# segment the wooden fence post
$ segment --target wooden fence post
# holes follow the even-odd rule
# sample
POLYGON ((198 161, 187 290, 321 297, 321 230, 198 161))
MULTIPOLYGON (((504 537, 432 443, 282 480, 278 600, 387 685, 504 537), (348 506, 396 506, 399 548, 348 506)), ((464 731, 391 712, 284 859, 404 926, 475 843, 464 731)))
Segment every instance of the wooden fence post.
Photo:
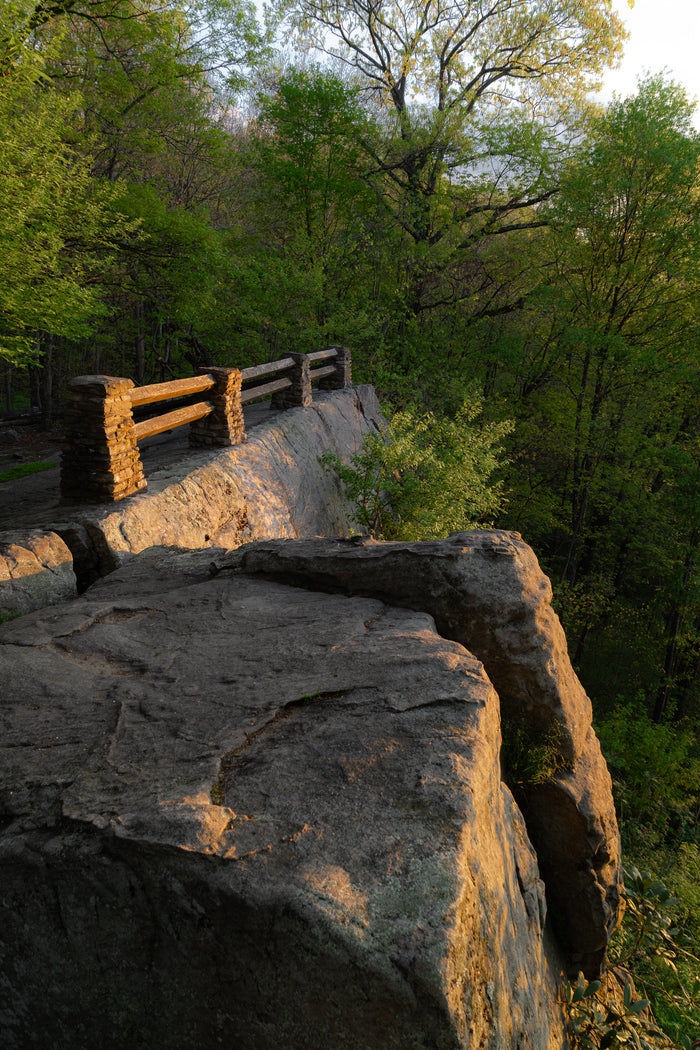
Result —
POLYGON ((320 389, 343 389, 352 386, 351 369, 351 353, 350 348, 338 345, 333 345, 327 348, 336 351, 336 356, 334 360, 335 370, 333 374, 323 378, 319 382, 320 389))
POLYGON ((273 395, 271 402, 271 409, 278 410, 301 406, 306 407, 312 403, 312 391, 310 373, 310 363, 307 355, 300 353, 290 353, 286 356, 293 359, 294 365, 287 373, 292 383, 290 387, 273 395))
POLYGON ((210 374, 216 383, 205 395, 207 400, 212 406, 212 412, 207 416, 190 424, 189 442, 192 447, 226 447, 236 445, 246 441, 245 427, 241 399, 242 376, 239 368, 211 367, 198 370, 203 374, 210 374))
POLYGON ((62 502, 100 502, 116 500, 130 495, 146 486, 134 428, 130 391, 135 386, 131 379, 94 375, 74 378, 69 384, 69 398, 65 414, 65 437, 62 455, 60 489, 62 502))

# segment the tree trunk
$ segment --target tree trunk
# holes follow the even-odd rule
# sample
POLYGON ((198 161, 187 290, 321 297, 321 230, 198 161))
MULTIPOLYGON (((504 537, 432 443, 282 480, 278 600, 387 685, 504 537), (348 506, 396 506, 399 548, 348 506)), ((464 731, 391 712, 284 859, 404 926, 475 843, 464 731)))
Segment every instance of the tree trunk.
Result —
POLYGON ((5 410, 8 414, 12 412, 13 405, 12 396, 12 365, 8 363, 4 371, 4 388, 5 410))
POLYGON ((52 371, 53 359, 53 347, 54 337, 49 333, 44 333, 42 341, 44 351, 41 359, 40 382, 40 393, 41 423, 42 429, 47 431, 51 429, 52 421, 53 375, 52 371))
POLYGON ((661 723, 667 708, 677 670, 678 648, 685 610, 693 577, 693 573, 700 536, 700 529, 696 528, 691 535, 686 553, 683 578, 679 594, 674 600, 669 614, 667 633, 669 637, 666 648, 662 680, 657 693, 652 719, 657 724, 661 723))
POLYGON ((143 319, 144 311, 142 301, 138 300, 136 306, 136 375, 135 380, 137 386, 143 386, 145 374, 145 338, 143 326, 143 319))

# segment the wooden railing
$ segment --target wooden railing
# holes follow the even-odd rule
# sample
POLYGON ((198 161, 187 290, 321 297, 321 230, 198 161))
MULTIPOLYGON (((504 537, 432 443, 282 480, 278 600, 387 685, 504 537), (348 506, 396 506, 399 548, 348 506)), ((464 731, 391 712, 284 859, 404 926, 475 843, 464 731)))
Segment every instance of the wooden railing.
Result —
POLYGON ((228 447, 246 441, 243 405, 270 396, 273 410, 310 405, 312 398, 312 382, 319 381, 326 389, 340 389, 351 385, 350 351, 345 347, 333 346, 311 354, 291 354, 277 361, 243 369, 214 367, 195 377, 138 387, 130 379, 101 376, 83 376, 72 380, 65 417, 66 431, 61 469, 61 499, 65 502, 85 501, 96 502, 113 501, 132 494, 146 487, 138 445, 138 441, 190 423, 189 442, 194 447, 228 447), (139 422, 134 422, 133 409, 198 394, 207 395, 205 399, 139 422), (259 382, 279 373, 279 378, 266 382, 259 382))

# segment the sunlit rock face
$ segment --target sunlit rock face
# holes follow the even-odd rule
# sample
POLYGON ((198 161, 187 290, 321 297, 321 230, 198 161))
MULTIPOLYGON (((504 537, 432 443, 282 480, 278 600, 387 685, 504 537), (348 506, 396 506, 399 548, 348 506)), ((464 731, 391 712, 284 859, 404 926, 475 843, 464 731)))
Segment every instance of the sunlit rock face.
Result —
POLYGON ((433 615, 441 636, 460 642, 480 660, 499 695, 503 724, 525 726, 533 739, 556 740, 559 769, 542 784, 518 784, 518 796, 539 861, 556 930, 572 978, 581 970, 591 979, 600 975, 608 942, 617 923, 620 897, 620 845, 609 774, 591 725, 592 707, 570 664, 564 632, 551 606, 552 589, 534 554, 517 533, 474 530, 427 543, 375 543, 363 540, 339 541, 308 540, 296 544, 274 541, 249 545, 241 555, 244 570, 303 585, 372 596, 433 615))
POLYGON ((499 697, 481 662, 459 640, 442 637, 430 609, 404 609, 384 597, 331 594, 262 578, 261 548, 243 557, 236 552, 151 550, 132 560, 78 599, 0 627, 1 732, 0 743, 0 1025, 7 1050, 235 1047, 239 1050, 468 1050, 547 1050, 567 1046, 558 994, 562 968, 548 929, 543 885, 522 816, 501 779, 499 697))
POLYGON ((353 526, 352 508, 336 476, 324 468, 318 459, 326 451, 336 452, 344 462, 360 449, 367 434, 385 425, 374 389, 367 385, 339 391, 321 391, 310 406, 276 413, 268 421, 252 429, 245 444, 212 453, 200 453, 153 474, 144 493, 85 517, 94 544, 102 553, 104 567, 110 571, 144 549, 157 545, 175 545, 182 548, 225 547, 231 549, 253 540, 271 537, 330 536, 348 535, 353 526))
POLYGON ((5 616, 20 615, 27 611, 62 601, 75 596, 77 592, 71 552, 59 535, 52 531, 37 529, 26 533, 13 531, 0 533, 0 614, 5 616))

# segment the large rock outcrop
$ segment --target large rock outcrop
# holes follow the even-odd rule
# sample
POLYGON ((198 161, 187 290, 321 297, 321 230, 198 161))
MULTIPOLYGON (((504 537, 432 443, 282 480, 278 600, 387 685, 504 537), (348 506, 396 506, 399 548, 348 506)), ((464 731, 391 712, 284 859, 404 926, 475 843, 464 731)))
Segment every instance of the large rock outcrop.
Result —
POLYGON ((71 551, 63 540, 54 531, 35 530, 28 532, 0 532, 0 614, 19 615, 31 609, 40 608, 73 597, 76 593, 76 582, 71 551))
MULTIPOLYGON (((457 641, 441 637, 428 611, 399 608, 381 598, 319 593, 240 571, 269 571, 275 551, 258 546, 242 558, 236 553, 147 551, 73 601, 0 627, 0 677, 5 684, 0 709, 0 1025, 6 1050, 202 1050, 223 1044, 241 1050, 553 1050, 567 1046, 559 999, 560 964, 547 932, 543 888, 522 818, 500 775, 500 701, 481 663, 457 641)), ((377 555, 351 545, 354 591, 369 589, 377 555)), ((449 589, 447 568, 465 560, 452 540, 432 564, 449 589)), ((496 576, 515 554, 487 554, 484 536, 472 562, 491 558, 496 576)), ((513 633, 518 615, 515 598, 504 606, 503 626, 513 633)), ((399 571, 427 576, 412 552, 399 571)), ((573 719, 570 740, 586 741, 585 728, 573 719)), ((494 551, 518 541, 496 535, 494 551)))
POLYGON ((547 896, 572 977, 581 969, 589 977, 598 977, 618 915, 621 871, 619 837, 608 771, 591 724, 591 705, 571 666, 564 631, 551 606, 552 588, 532 551, 516 533, 475 530, 428 543, 375 543, 370 540, 270 542, 251 545, 241 553, 243 570, 319 589, 371 596, 433 615, 440 635, 459 642, 482 662, 498 693, 504 722, 526 726, 537 737, 555 739, 560 753, 557 771, 542 784, 521 784, 519 795, 547 888, 547 896))

